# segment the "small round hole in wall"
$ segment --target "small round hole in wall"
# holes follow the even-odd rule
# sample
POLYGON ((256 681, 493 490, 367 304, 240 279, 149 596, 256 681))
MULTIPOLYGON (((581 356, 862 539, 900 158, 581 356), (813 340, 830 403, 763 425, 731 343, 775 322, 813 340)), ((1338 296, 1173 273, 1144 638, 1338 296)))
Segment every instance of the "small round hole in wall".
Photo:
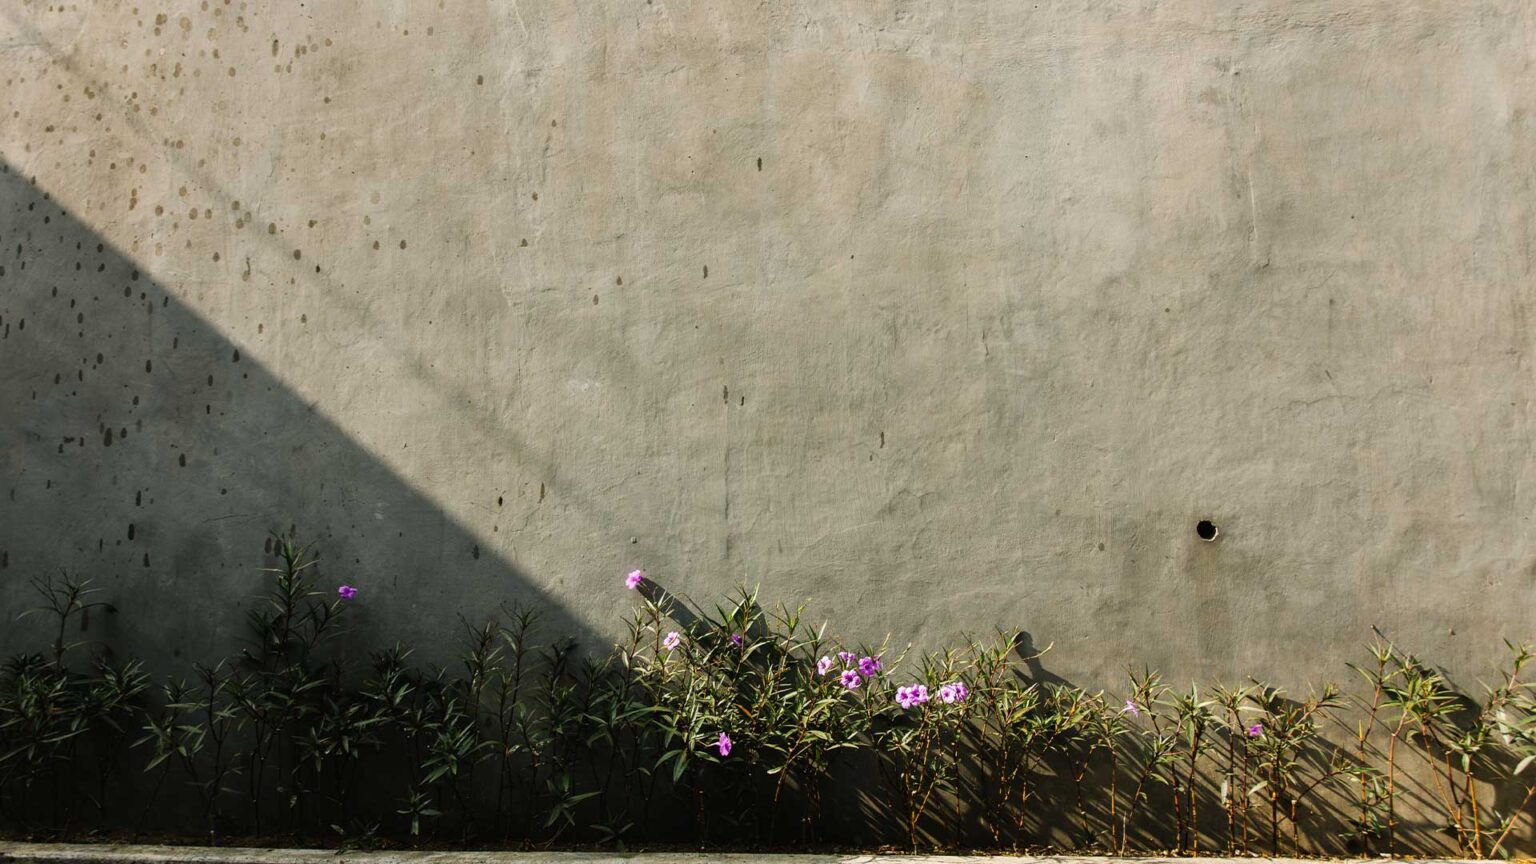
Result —
POLYGON ((1219 536, 1219 532, 1214 523, 1208 520, 1202 520, 1197 523, 1195 529, 1197 536, 1200 540, 1209 542, 1214 540, 1219 536))

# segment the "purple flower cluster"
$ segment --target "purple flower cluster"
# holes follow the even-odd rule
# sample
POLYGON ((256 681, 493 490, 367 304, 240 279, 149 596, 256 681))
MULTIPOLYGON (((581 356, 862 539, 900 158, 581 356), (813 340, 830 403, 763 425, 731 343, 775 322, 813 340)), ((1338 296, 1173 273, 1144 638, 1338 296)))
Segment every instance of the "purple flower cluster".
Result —
POLYGON ((929 701, 928 688, 924 685, 910 685, 912 686, 898 687, 896 694, 896 700, 902 709, 910 709, 929 701))
MULTIPOLYGON (((840 673, 839 680, 842 686, 850 690, 859 688, 866 679, 873 680, 882 670, 881 659, 877 656, 858 657, 851 652, 841 651, 836 656, 846 668, 840 673)), ((830 656, 823 656, 816 662, 817 674, 823 676, 829 673, 836 665, 830 656)))
POLYGON ((939 690, 939 700, 946 704, 954 704, 965 701, 969 694, 968 687, 962 682, 957 681, 943 685, 939 690))
POLYGON ((644 572, 638 568, 628 573, 625 579, 625 587, 632 590, 638 589, 646 580, 644 572))
POLYGON ((1255 722, 1255 723, 1246 728, 1246 735, 1251 738, 1257 738, 1263 736, 1264 730, 1262 723, 1255 722))
POLYGON ((336 590, 341 600, 351 600, 355 598, 358 592, 357 588, 347 585, 342 585, 336 590))
POLYGON ((716 746, 720 756, 725 757, 729 755, 733 746, 732 740, 726 733, 722 732, 719 736, 715 746, 716 746))
POLYGON ((679 632, 673 631, 667 634, 662 641, 662 645, 668 650, 675 650, 682 642, 679 632))

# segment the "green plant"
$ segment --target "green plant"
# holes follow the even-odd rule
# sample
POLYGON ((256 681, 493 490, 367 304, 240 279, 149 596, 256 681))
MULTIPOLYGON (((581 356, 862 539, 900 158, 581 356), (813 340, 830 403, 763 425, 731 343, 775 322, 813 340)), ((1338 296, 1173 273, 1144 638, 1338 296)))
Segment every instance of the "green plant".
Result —
POLYGON ((1263 793, 1269 802, 1270 826, 1270 852, 1280 853, 1280 823, 1283 818, 1290 826, 1291 853, 1300 853, 1299 827, 1305 801, 1318 788, 1347 772, 1347 766, 1342 760, 1342 748, 1322 746, 1318 739, 1320 721, 1344 704, 1337 689, 1330 684, 1298 703, 1287 699, 1279 689, 1256 683, 1248 697, 1259 709, 1258 719, 1242 731, 1250 740, 1254 775, 1259 781, 1247 794, 1263 793))
POLYGON ((969 684, 965 689, 968 697, 946 703, 935 698, 939 689, 957 682, 965 683, 959 652, 947 651, 921 655, 915 684, 894 688, 890 678, 900 671, 905 652, 890 663, 886 674, 869 679, 861 696, 861 704, 869 721, 870 737, 891 790, 895 793, 895 806, 907 846, 915 851, 920 845, 920 829, 936 794, 955 792, 958 769, 958 745, 968 706, 969 684))
POLYGON ((72 630, 87 631, 92 610, 112 608, 108 604, 90 599, 96 592, 87 580, 78 580, 67 573, 32 581, 42 604, 21 614, 20 618, 50 616, 50 652, 17 655, 0 667, 0 818, 26 823, 41 815, 39 785, 46 785, 50 822, 65 825, 74 819, 80 801, 93 801, 99 819, 107 810, 107 784, 116 767, 123 739, 131 726, 138 699, 149 688, 149 679, 137 662, 116 664, 102 651, 76 661, 88 643, 68 638, 72 630), (94 784, 82 783, 82 746, 97 748, 94 784))
POLYGON ((306 769, 313 769, 313 760, 306 762, 298 742, 311 735, 308 729, 324 712, 326 693, 337 690, 339 669, 322 658, 319 651, 327 638, 334 634, 344 602, 340 597, 329 600, 317 589, 312 575, 318 562, 309 549, 290 537, 275 534, 271 541, 279 566, 264 569, 273 578, 261 603, 247 616, 253 643, 241 655, 244 674, 231 679, 227 686, 234 712, 252 734, 246 753, 247 799, 253 831, 261 833, 268 767, 275 764, 277 780, 273 790, 290 828, 295 827, 304 793, 312 787, 305 777, 306 769))
POLYGON ((274 537, 263 597, 248 618, 252 640, 242 653, 154 686, 138 662, 119 663, 79 635, 103 604, 87 582, 68 577, 38 580, 43 650, 19 655, 0 666, 0 825, 69 832, 86 814, 103 823, 117 782, 136 797, 137 825, 160 813, 197 814, 167 826, 218 841, 238 831, 333 835, 349 846, 378 846, 391 836, 516 839, 528 844, 593 841, 623 846, 633 839, 789 843, 827 840, 830 807, 855 820, 861 842, 896 841, 913 850, 988 838, 994 847, 1066 846, 1120 852, 1167 847, 1196 854, 1212 843, 1232 854, 1328 854, 1342 845, 1359 853, 1448 850, 1467 858, 1509 856, 1525 842, 1518 828, 1536 796, 1536 692, 1527 678, 1532 648, 1508 642, 1508 661, 1476 697, 1378 632, 1360 672, 1367 687, 1352 699, 1330 684, 1296 699, 1270 685, 1169 688, 1155 671, 1134 672, 1120 697, 1033 677, 1019 638, 968 639, 962 649, 891 655, 887 645, 852 652, 798 607, 766 607, 745 587, 708 609, 650 586, 611 652, 583 652, 569 639, 544 637, 537 612, 509 605, 484 622, 464 622, 464 648, 448 667, 423 666, 403 644, 373 653, 367 670, 349 671, 343 621, 356 589, 321 590, 317 557, 290 538, 274 537), (1407 783, 1425 792, 1442 833, 1420 831, 1424 802, 1403 803, 1407 783), (117 773, 129 740, 142 773, 117 773))

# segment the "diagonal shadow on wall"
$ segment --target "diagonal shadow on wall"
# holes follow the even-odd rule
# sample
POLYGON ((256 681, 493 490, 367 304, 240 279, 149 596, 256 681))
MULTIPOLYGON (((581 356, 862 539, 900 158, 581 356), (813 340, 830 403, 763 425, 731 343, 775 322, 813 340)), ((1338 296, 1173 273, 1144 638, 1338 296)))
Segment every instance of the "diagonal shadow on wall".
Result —
POLYGON ((0 652, 35 644, 38 624, 9 625, 32 601, 30 579, 64 571, 93 579, 116 613, 91 617, 85 638, 144 658, 156 669, 219 657, 237 647, 246 607, 263 590, 271 531, 290 531, 319 550, 321 585, 354 584, 361 589, 351 636, 362 649, 399 641, 422 647, 424 659, 446 660, 464 628, 459 616, 481 621, 508 601, 543 609, 546 638, 570 637, 590 645, 592 636, 512 564, 491 550, 269 371, 238 348, 82 222, 8 165, 0 163, 0 612, 0 652))

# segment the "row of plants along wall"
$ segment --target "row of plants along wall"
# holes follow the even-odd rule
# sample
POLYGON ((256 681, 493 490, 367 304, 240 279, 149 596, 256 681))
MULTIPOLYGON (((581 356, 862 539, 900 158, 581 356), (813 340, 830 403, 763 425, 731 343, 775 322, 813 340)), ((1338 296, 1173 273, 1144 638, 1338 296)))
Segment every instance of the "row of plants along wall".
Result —
POLYGON ((1451 851, 1469 857, 1506 856, 1527 839, 1516 828, 1536 789, 1532 691, 1522 677, 1532 650, 1516 644, 1496 683, 1474 698, 1377 633, 1352 696, 1330 685, 1295 699, 1268 685, 1173 689, 1152 672, 1135 673, 1116 696, 1032 678, 1021 640, 1004 635, 929 654, 845 645, 809 624, 801 608, 766 608, 746 589, 707 611, 663 591, 638 570, 622 580, 639 601, 624 640, 607 653, 581 652, 567 639, 541 640, 536 612, 508 606, 493 620, 466 623, 465 646, 455 667, 423 668, 404 645, 376 650, 365 665, 346 637, 348 606, 368 601, 354 586, 323 584, 309 550, 277 537, 277 566, 265 571, 267 598, 249 614, 250 640, 238 654, 191 668, 185 678, 157 681, 139 663, 69 638, 99 601, 88 583, 66 576, 36 582, 55 639, 44 651, 11 658, 0 672, 0 822, 13 832, 156 831, 209 838, 331 836, 339 842, 690 843, 719 846, 824 844, 1249 854, 1392 854, 1451 851))

